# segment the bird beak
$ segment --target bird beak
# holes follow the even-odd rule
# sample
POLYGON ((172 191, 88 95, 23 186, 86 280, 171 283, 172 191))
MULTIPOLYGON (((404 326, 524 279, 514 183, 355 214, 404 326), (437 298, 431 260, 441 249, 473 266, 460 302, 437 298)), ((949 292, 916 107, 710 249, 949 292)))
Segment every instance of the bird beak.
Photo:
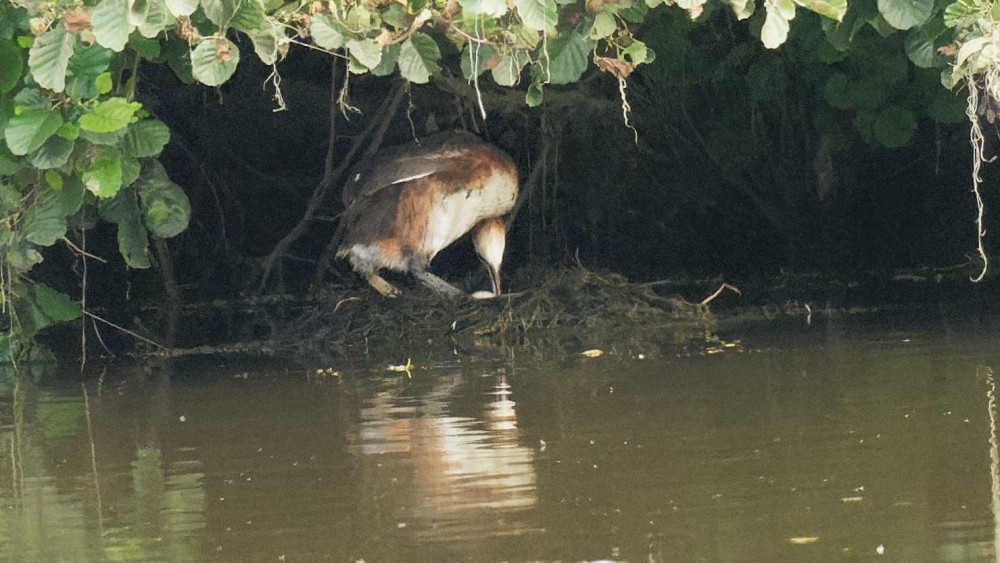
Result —
POLYGON ((486 266, 489 272, 491 281, 492 288, 493 294, 499 296, 501 293, 501 289, 500 270, 499 266, 495 266, 487 263, 486 266))

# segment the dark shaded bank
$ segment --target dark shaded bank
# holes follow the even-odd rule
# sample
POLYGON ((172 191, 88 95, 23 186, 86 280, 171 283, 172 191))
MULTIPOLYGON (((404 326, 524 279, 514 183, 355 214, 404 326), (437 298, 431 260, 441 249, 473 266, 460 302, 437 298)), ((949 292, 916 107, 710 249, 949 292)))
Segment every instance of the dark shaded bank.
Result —
MULTIPOLYGON (((368 358, 389 361, 410 357, 436 361, 463 355, 501 355, 513 351, 555 359, 590 350, 619 355, 653 357, 708 353, 738 345, 742 323, 766 323, 789 317, 806 324, 822 316, 840 316, 897 311, 933 310, 944 305, 964 316, 986 315, 997 311, 998 282, 994 276, 973 284, 964 269, 872 272, 850 278, 790 273, 777 278, 736 281, 719 279, 665 280, 637 283, 611 272, 593 271, 578 265, 552 269, 523 269, 513 274, 508 287, 519 290, 492 300, 443 300, 418 288, 409 288, 400 299, 385 299, 366 287, 331 285, 309 298, 275 297, 186 305, 180 315, 175 349, 169 350, 141 340, 134 348, 141 355, 261 354, 320 362, 368 358)), ((170 312, 150 307, 136 316, 135 325, 152 343, 168 340, 158 334, 170 312)), ((114 338, 127 349, 133 344, 120 334, 114 338)))

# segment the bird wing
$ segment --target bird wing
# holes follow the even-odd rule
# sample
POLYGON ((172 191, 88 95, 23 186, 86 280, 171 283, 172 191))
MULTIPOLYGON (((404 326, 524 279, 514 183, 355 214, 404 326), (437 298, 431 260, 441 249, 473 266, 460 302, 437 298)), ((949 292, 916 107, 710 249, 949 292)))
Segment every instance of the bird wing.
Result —
POLYGON ((386 187, 407 182, 432 175, 448 165, 455 158, 482 144, 481 140, 471 133, 456 131, 431 136, 417 143, 413 142, 385 149, 357 164, 351 171, 343 192, 344 204, 349 207, 362 199, 368 198, 386 187))

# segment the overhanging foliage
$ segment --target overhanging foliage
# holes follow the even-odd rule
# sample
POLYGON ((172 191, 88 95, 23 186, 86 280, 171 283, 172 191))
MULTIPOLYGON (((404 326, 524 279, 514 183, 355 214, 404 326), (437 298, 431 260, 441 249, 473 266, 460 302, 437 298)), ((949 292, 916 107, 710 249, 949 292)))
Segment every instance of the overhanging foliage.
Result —
MULTIPOLYGON (((266 64, 277 66, 295 44, 322 50, 345 60, 350 73, 384 76, 396 73, 412 83, 426 83, 447 68, 473 82, 489 79, 501 87, 521 89, 528 107, 542 104, 546 86, 578 82, 591 65, 619 80, 623 97, 625 81, 638 66, 654 62, 657 55, 640 37, 650 9, 671 9, 699 23, 721 9, 745 21, 768 49, 786 42, 797 13, 806 10, 820 15, 827 48, 815 51, 831 63, 841 60, 862 28, 872 28, 884 36, 905 32, 905 52, 916 67, 942 68, 942 83, 947 87, 992 76, 1000 61, 1000 9, 989 0, 960 0, 950 3, 918 0, 720 0, 317 0, 8 0, 0 5, 0 214, 0 252, 3 256, 0 298, 19 343, 27 342, 45 323, 26 323, 23 302, 44 311, 54 298, 28 278, 31 268, 43 260, 42 250, 64 239, 68 230, 88 228, 98 217, 116 225, 119 250, 129 268, 150 267, 149 236, 167 238, 184 231, 191 215, 187 197, 155 160, 169 139, 169 130, 133 99, 139 62, 168 65, 182 80, 217 87, 230 79, 240 63, 240 44, 249 47, 266 64)), ((915 125, 914 116, 904 108, 876 103, 899 65, 861 66, 830 78, 823 97, 832 107, 857 112, 856 124, 866 140, 890 147, 907 143, 915 125)), ((992 99, 1000 99, 1000 81, 981 81, 992 99)), ((68 319, 69 314, 49 315, 53 322, 68 319)))

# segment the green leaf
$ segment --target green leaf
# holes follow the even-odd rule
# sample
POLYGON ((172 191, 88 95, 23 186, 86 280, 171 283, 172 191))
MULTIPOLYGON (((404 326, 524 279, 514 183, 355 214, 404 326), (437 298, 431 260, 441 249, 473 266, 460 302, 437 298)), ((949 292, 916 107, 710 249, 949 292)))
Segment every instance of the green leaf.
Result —
POLYGON ((170 238, 182 232, 187 228, 190 218, 190 203, 185 193, 179 186, 163 176, 157 175, 147 175, 144 166, 144 174, 136 183, 143 209, 144 224, 155 237, 162 238, 170 238))
POLYGON ((596 15, 592 26, 589 33, 589 38, 594 40, 601 39, 608 37, 616 31, 617 25, 613 15, 611 13, 602 11, 596 15))
POLYGON ((124 188, 131 185, 139 178, 142 166, 139 159, 131 156, 123 155, 122 158, 122 184, 124 188))
POLYGON ((195 12, 199 4, 199 0, 163 0, 168 11, 175 17, 188 16, 195 12))
POLYGON ((66 73, 67 82, 66 87, 66 92, 70 97, 80 100, 92 99, 105 92, 101 92, 97 84, 97 78, 106 72, 109 83, 110 79, 109 67, 114 56, 112 51, 99 45, 84 46, 81 44, 76 47, 74 53, 69 62, 66 73))
POLYGON ((811 11, 841 23, 848 9, 848 4, 847 0, 795 0, 795 3, 811 11))
POLYGON ((528 55, 520 51, 516 51, 511 53, 505 53, 500 59, 497 65, 491 70, 491 74, 495 82, 500 86, 509 87, 513 86, 519 82, 522 69, 528 61, 528 55))
POLYGON ((690 10, 700 8, 706 3, 706 0, 676 0, 677 6, 685 10, 690 10))
POLYGON ((63 216, 70 216, 78 212, 83 205, 85 189, 83 182, 78 175, 73 175, 64 179, 62 192, 63 212, 63 216))
POLYGON ((170 133, 168 128, 163 122, 153 119, 147 119, 129 125, 122 147, 123 154, 137 158, 158 156, 170 139, 170 133))
POLYGON ((15 105, 31 108, 47 110, 51 108, 51 103, 39 89, 35 88, 23 88, 15 95, 14 99, 15 105))
MULTIPOLYGON (((774 49, 780 46, 786 41, 789 30, 789 20, 785 15, 786 11, 776 6, 783 0, 778 0, 778 2, 765 4, 766 8, 766 14, 765 21, 761 30, 761 37, 763 45, 769 49, 774 49)), ((788 4, 792 4, 790 0, 786 0, 788 4)))
POLYGON ((148 249, 148 234, 136 215, 136 218, 118 223, 117 238, 119 250, 128 266, 137 269, 145 269, 151 266, 148 249))
POLYGON ((907 145, 910 141, 916 129, 916 122, 913 114, 908 110, 899 106, 889 106, 881 111, 874 120, 873 130, 876 141, 887 148, 895 148, 907 145))
MULTIPOLYGON (((20 335, 28 338, 32 337, 40 331, 59 322, 67 321, 77 318, 80 313, 79 307, 68 297, 43 284, 30 282, 18 289, 14 305, 20 323, 19 330, 20 335)), ((37 361, 42 361, 42 355, 34 354, 37 361)), ((46 355, 51 359, 51 351, 46 355)))
POLYGON ((150 10, 149 0, 128 0, 128 22, 132 25, 137 27, 145 23, 145 22, 150 10))
MULTIPOLYGON (((552 84, 567 84, 578 81, 588 67, 590 54, 594 46, 594 42, 585 36, 575 33, 570 33, 549 40, 547 44, 548 63, 548 82, 552 84)), ((541 52, 535 56, 536 60, 544 60, 546 50, 544 44, 540 48, 541 52)))
POLYGON ((238 30, 246 33, 263 29, 270 26, 265 17, 265 13, 263 4, 261 0, 240 0, 235 14, 230 22, 231 26, 238 30))
POLYGON ((150 267, 147 233, 141 222, 139 207, 137 201, 137 195, 135 189, 129 188, 120 191, 113 199, 103 200, 99 203, 99 211, 101 216, 117 225, 117 239, 120 253, 129 267, 142 269, 150 267))
POLYGON ((89 142, 95 145, 110 146, 117 146, 124 139, 127 129, 123 128, 107 133, 99 133, 83 130, 79 130, 80 137, 89 142))
POLYGON ((96 159, 91 164, 82 174, 82 179, 87 190, 100 198, 110 198, 115 196, 122 186, 122 163, 120 155, 109 151, 96 159))
POLYGON ((128 46, 138 53, 142 58, 150 61, 159 58, 161 54, 160 41, 134 34, 129 37, 128 46))
POLYGON ((39 186, 35 200, 25 212, 22 227, 25 239, 37 245, 45 247, 50 246, 60 239, 65 235, 67 228, 65 217, 62 191, 58 191, 47 186, 39 186))
MULTIPOLYGON (((0 175, 13 175, 21 169, 23 161, 11 154, 6 144, 0 142, 0 175)), ((1 188, 4 184, 0 183, 1 188)), ((0 207, 0 211, 4 208, 0 207)), ((7 211, 3 211, 4 215, 7 211)))
POLYGON ((402 77, 410 82, 420 84, 427 83, 431 75, 436 74, 441 70, 437 63, 440 58, 440 51, 435 41, 429 36, 421 32, 416 32, 401 44, 398 63, 402 77))
MULTIPOLYGON (((147 57, 145 53, 136 45, 143 45, 142 41, 154 38, 165 32, 168 26, 172 26, 176 23, 174 17, 168 12, 163 0, 149 0, 149 9, 143 22, 138 24, 139 36, 134 35, 130 35, 128 44, 143 56, 150 59, 155 57, 147 57)), ((157 41, 155 47, 157 54, 159 51, 159 45, 157 41)), ((146 47, 147 50, 153 47, 146 47)))
POLYGON ((645 3, 634 3, 630 6, 626 5, 626 7, 619 9, 617 13, 626 20, 633 23, 640 24, 645 21, 649 9, 645 3))
POLYGON ((624 58, 635 66, 646 63, 651 62, 650 54, 652 51, 648 49, 645 43, 636 39, 621 53, 624 58))
POLYGON ((225 29, 231 25, 231 21, 238 7, 238 0, 201 0, 201 7, 208 19, 220 29, 225 29))
POLYGON ((352 56, 367 69, 373 69, 381 62, 382 54, 382 50, 378 43, 372 39, 357 40, 353 39, 348 41, 345 46, 350 54, 352 56))
POLYGON ((20 50, 12 41, 6 40, 0 40, 0 94, 6 93, 13 89, 22 75, 23 67, 23 58, 20 50))
POLYGON ((393 73, 396 67, 400 51, 400 44, 393 44, 386 47, 386 48, 382 55, 379 65, 372 69, 371 72, 374 76, 387 76, 393 73))
POLYGON ((65 31, 61 23, 47 31, 37 38, 29 53, 29 68, 33 77, 39 86, 55 92, 62 92, 65 88, 65 81, 68 64, 73 53, 77 35, 65 31))
POLYGON ((186 84, 194 84, 195 80, 192 74, 190 55, 190 49, 187 42, 174 37, 167 40, 162 46, 162 57, 180 80, 186 84))
POLYGON ((367 8, 368 4, 364 2, 352 2, 347 5, 354 4, 348 10, 343 19, 342 24, 346 31, 349 38, 359 38, 368 31, 377 28, 379 24, 377 15, 367 8))
POLYGON ((55 134, 69 141, 74 141, 78 138, 80 133, 79 128, 72 123, 68 122, 64 122, 60 127, 55 134))
POLYGON ((68 160, 74 148, 74 142, 61 137, 57 135, 53 135, 37 150, 32 153, 29 157, 29 161, 36 169, 43 170, 58 168, 64 165, 68 160))
POLYGON ((556 5, 554 0, 514 0, 514 4, 516 8, 518 15, 525 26, 531 29, 544 32, 548 34, 555 31, 555 26, 558 20, 558 14, 556 5))
POLYGON ((53 189, 57 191, 61 191, 63 189, 64 183, 61 175, 57 172, 53 170, 47 170, 44 174, 44 178, 47 185, 53 189))
POLYGON ((20 157, 39 149, 63 124, 61 116, 56 112, 49 109, 41 109, 29 108, 20 114, 11 117, 4 131, 4 136, 8 147, 13 154, 20 157))
MULTIPOLYGON (((0 183, 0 213, 8 214, 14 211, 18 211, 21 207, 22 194, 17 187, 9 183, 0 183)), ((11 233, 9 225, 4 225, 0 230, 0 245, 4 245, 9 244, 11 233)))
POLYGON ((779 13, 785 20, 790 21, 794 19, 795 15, 795 5, 793 0, 774 0, 771 3, 772 7, 778 11, 779 13))
POLYGON ((401 5, 397 3, 391 3, 380 12, 383 23, 387 24, 392 27, 395 31, 402 31, 409 28, 411 18, 407 14, 405 8, 401 5))
POLYGON ((43 258, 32 243, 22 239, 8 249, 7 256, 7 262, 15 273, 23 273, 28 271, 33 267, 43 261, 43 258))
POLYGON ((473 68, 476 69, 475 75, 480 75, 485 71, 490 60, 494 57, 495 53, 494 49, 488 44, 471 44, 467 43, 463 49, 460 66, 463 75, 467 80, 473 78, 473 68))
POLYGON ((515 41, 514 48, 527 51, 531 51, 537 47, 541 41, 543 34, 535 30, 530 29, 522 25, 512 24, 511 31, 515 36, 515 41))
POLYGON ((262 62, 267 65, 272 65, 277 62, 279 55, 278 44, 278 36, 281 28, 271 21, 267 21, 263 29, 252 31, 248 33, 252 41, 255 53, 262 62))
POLYGON ((96 133, 110 133, 126 127, 137 120, 135 114, 143 106, 138 102, 129 102, 123 97, 114 97, 103 101, 97 104, 92 111, 81 116, 78 121, 80 128, 85 131, 96 133))
POLYGON ((754 13, 756 4, 754 0, 727 0, 736 15, 738 20, 744 20, 750 17, 754 13))
POLYGON ((500 17, 507 13, 508 8, 505 0, 459 0, 459 3, 462 8, 464 14, 469 15, 486 15, 492 17, 500 17))
POLYGON ((239 61, 239 51, 235 44, 224 38, 208 38, 199 43, 191 54, 192 73, 195 79, 208 86, 218 86, 226 82, 235 71, 239 61))
POLYGON ((961 28, 970 27, 979 16, 978 3, 957 1, 949 4, 945 9, 943 14, 945 25, 950 28, 961 28))
POLYGON ((311 17, 310 32, 315 44, 324 49, 330 50, 334 50, 342 48, 346 42, 346 38, 340 23, 331 21, 326 15, 318 14, 311 17))
POLYGON ((539 107, 543 101, 543 87, 541 82, 533 82, 529 87, 526 94, 525 100, 528 107, 539 107))
POLYGON ((928 20, 933 12, 934 0, 878 0, 878 10, 888 23, 895 29, 904 30, 919 26, 928 20))
POLYGON ((105 72, 97 76, 94 81, 95 85, 99 94, 101 95, 109 93, 113 88, 113 81, 110 72, 105 72))
POLYGON ((99 44, 110 49, 115 52, 119 52, 123 50, 130 34, 134 30, 135 26, 129 22, 127 0, 102 0, 90 13, 93 34, 99 44))
POLYGON ((912 29, 906 34, 905 49, 908 57, 913 64, 922 68, 942 67, 947 63, 947 59, 938 53, 936 41, 947 29, 941 16, 937 16, 921 27, 912 29))

